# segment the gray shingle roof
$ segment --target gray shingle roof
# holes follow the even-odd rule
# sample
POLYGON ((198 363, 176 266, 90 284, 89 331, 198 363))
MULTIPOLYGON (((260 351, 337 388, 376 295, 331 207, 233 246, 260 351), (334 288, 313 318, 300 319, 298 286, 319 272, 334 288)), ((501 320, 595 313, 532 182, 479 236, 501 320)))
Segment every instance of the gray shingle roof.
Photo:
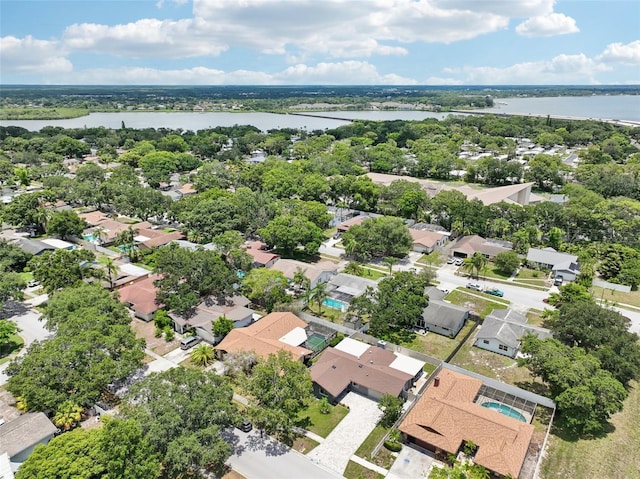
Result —
POLYGON ((577 256, 559 252, 552 248, 548 247, 543 249, 533 248, 529 249, 526 257, 527 261, 543 264, 551 265, 562 264, 568 262, 576 263, 578 259, 577 256))
POLYGON ((53 435, 57 430, 56 426, 50 421, 44 413, 39 412, 37 413, 26 413, 13 420, 6 423, 0 426, 0 452, 6 452, 11 459, 13 457, 53 435))
POLYGON ((480 340, 487 339, 495 339, 501 342, 501 343, 514 349, 518 348, 520 343, 519 339, 523 337, 526 333, 531 332, 541 339, 551 337, 551 332, 547 329, 526 324, 526 318, 520 314, 508 309, 506 310, 493 310, 485 319, 480 329, 477 334, 476 338, 480 340))

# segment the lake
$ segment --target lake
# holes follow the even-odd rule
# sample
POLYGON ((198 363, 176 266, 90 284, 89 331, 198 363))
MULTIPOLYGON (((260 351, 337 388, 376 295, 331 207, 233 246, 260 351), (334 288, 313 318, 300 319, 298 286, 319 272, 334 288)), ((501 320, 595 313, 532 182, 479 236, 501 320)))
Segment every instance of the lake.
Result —
MULTIPOLYGON (((84 117, 62 120, 0 120, 0 126, 16 125, 35 132, 46 126, 58 126, 67 128, 99 127, 120 128, 123 121, 126 127, 139 129, 146 128, 164 128, 190 130, 195 131, 219 126, 252 125, 263 131, 284 128, 297 128, 309 131, 329 129, 347 124, 349 119, 362 119, 378 121, 395 120, 422 120, 426 118, 444 119, 448 114, 417 111, 334 111, 311 113, 315 115, 324 115, 345 120, 309 116, 265 113, 233 112, 139 112, 93 113, 84 117)), ((543 115, 556 115, 576 117, 640 121, 640 96, 621 95, 616 96, 566 97, 518 98, 505 98, 496 100, 497 104, 494 108, 483 110, 489 113, 513 113, 543 115)))

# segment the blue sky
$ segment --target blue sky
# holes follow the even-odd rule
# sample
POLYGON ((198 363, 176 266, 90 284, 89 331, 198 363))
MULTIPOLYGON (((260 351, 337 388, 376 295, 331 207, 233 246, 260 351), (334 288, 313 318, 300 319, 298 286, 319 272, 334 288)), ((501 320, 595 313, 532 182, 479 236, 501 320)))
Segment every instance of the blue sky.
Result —
POLYGON ((0 83, 51 84, 231 85, 312 84, 493 85, 640 84, 640 0, 201 0, 0 0, 0 83))

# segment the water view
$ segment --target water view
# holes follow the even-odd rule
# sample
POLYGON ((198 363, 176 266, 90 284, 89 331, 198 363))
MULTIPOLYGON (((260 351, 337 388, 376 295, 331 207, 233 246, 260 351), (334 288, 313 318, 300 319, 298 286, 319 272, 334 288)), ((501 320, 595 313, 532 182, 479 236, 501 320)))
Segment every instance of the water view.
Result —
MULTIPOLYGON (((58 126, 67 128, 99 127, 120 128, 124 122, 125 126, 131 128, 162 128, 190 130, 195 131, 219 126, 252 125, 263 131, 284 128, 298 128, 310 131, 334 128, 347 124, 349 120, 363 119, 377 121, 400 120, 422 120, 426 118, 444 119, 449 114, 419 111, 333 111, 311 113, 312 116, 250 112, 231 113, 227 112, 139 112, 93 113, 83 117, 61 120, 0 120, 0 126, 19 126, 35 132, 46 126, 58 126)), ((495 107, 484 110, 488 113, 514 113, 544 115, 559 115, 586 118, 596 118, 640 121, 640 96, 622 95, 616 96, 566 97, 516 98, 497 99, 495 107)))

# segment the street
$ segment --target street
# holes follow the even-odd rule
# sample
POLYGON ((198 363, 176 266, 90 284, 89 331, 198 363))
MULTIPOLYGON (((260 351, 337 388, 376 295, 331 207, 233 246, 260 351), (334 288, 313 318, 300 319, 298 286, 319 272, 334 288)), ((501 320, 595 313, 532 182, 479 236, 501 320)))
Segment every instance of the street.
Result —
POLYGON ((297 452, 267 436, 261 437, 258 431, 254 430, 248 433, 244 433, 238 429, 225 433, 225 437, 234 447, 234 453, 227 462, 236 471, 249 479, 272 479, 293 478, 316 479, 332 479, 341 478, 342 476, 322 467, 305 456, 297 452))

